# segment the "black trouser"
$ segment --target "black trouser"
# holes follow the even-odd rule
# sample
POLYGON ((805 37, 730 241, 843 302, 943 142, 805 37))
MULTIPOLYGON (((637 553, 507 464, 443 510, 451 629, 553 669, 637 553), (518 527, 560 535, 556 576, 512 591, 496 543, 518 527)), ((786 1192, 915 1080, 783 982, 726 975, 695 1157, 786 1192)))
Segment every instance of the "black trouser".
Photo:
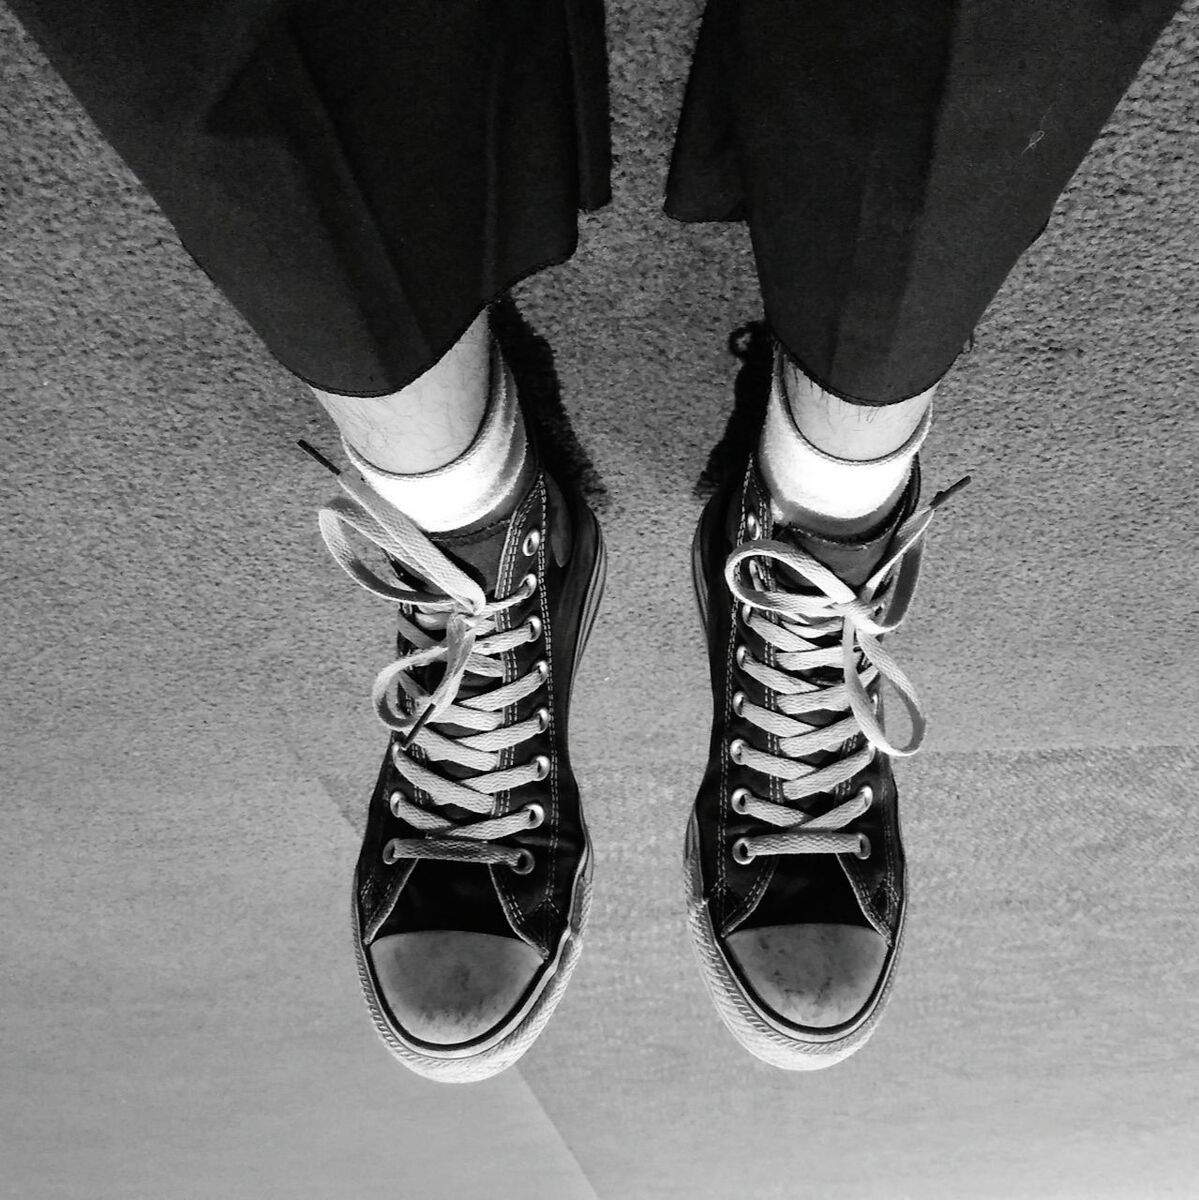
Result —
MULTIPOLYGON (((603 0, 14 0, 7 1, 112 145, 148 188, 193 258, 292 373, 326 390, 365 396, 397 391, 440 358, 488 302, 528 274, 570 257, 578 240, 576 214, 609 201, 609 124, 603 0)), ((747 221, 769 323, 792 357, 829 390, 870 404, 899 401, 927 388, 948 369, 1019 256, 1043 230, 1055 201, 1178 5, 1173 0, 708 0, 682 111, 667 188, 666 213, 683 221, 747 221)))

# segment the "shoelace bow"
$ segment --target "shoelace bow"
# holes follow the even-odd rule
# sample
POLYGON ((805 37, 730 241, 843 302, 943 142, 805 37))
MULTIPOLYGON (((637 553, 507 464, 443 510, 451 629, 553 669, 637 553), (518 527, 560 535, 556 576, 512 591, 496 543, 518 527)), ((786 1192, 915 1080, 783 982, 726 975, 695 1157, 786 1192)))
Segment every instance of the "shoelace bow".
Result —
MULTIPOLYGON (((742 622, 775 648, 777 669, 752 659, 743 643, 737 650, 740 667, 776 698, 778 711, 750 703, 741 692, 734 712, 755 727, 780 738, 778 755, 764 753, 737 737, 728 750, 735 761, 781 781, 783 799, 794 802, 835 789, 867 766, 877 751, 902 758, 917 753, 927 727, 911 681, 877 639, 900 625, 915 589, 924 537, 936 509, 971 480, 968 475, 938 494, 901 524, 889 555, 857 592, 816 559, 787 543, 763 538, 742 544, 726 559, 725 574, 731 593, 749 610, 742 622), (913 735, 907 746, 894 746, 875 715, 875 708, 866 690, 881 675, 892 682, 912 717, 913 735), (760 559, 783 563, 820 589, 823 594, 757 590, 742 583, 741 563, 760 585, 760 559), (858 751, 818 768, 798 760, 815 752, 833 749, 863 733, 868 743, 858 751), (850 711, 845 718, 820 727, 795 718, 814 710, 850 711), (809 671, 840 667, 842 681, 823 684, 805 676, 809 671), (877 618, 895 596, 898 614, 889 625, 877 618), (840 645, 819 645, 816 640, 840 632, 840 645), (859 651, 868 664, 862 676, 857 672, 859 651)), ((741 863, 763 854, 853 853, 866 858, 871 850, 865 835, 839 831, 866 812, 873 798, 866 787, 820 816, 810 816, 795 807, 766 800, 741 787, 731 797, 736 810, 779 828, 780 832, 739 838, 733 852, 741 863)))
MULTIPOLYGON (((519 745, 547 727, 549 713, 544 708, 523 721, 504 727, 503 708, 527 697, 541 687, 548 669, 543 661, 519 679, 456 702, 465 674, 503 679, 501 654, 540 636, 530 622, 503 633, 496 630, 497 615, 530 599, 539 584, 535 573, 527 574, 517 592, 501 600, 489 600, 481 587, 448 559, 409 518, 364 484, 350 479, 305 443, 299 444, 335 474, 347 497, 337 497, 318 512, 320 531, 329 551, 345 572, 367 591, 401 605, 398 623, 402 637, 416 648, 378 672, 371 696, 381 722, 403 735, 392 748, 392 761, 402 778, 438 806, 453 805, 480 814, 490 814, 495 793, 544 778, 550 766, 545 756, 499 771, 500 751, 519 745), (342 527, 352 527, 405 568, 440 590, 436 592, 412 591, 373 573, 351 546, 342 527), (427 762, 452 761, 474 772, 466 782, 449 779, 433 771, 411 752, 415 746, 427 762), (414 671, 444 661, 444 674, 431 694, 416 682, 414 671), (395 707, 388 694, 396 679, 412 703, 410 711, 395 707), (476 734, 453 737, 431 727, 437 723, 477 730, 476 734)), ((430 812, 396 790, 390 798, 394 815, 426 833, 426 838, 392 839, 385 848, 385 862, 406 858, 518 865, 529 852, 489 843, 541 823, 545 813, 531 803, 509 814, 467 822, 430 812)))

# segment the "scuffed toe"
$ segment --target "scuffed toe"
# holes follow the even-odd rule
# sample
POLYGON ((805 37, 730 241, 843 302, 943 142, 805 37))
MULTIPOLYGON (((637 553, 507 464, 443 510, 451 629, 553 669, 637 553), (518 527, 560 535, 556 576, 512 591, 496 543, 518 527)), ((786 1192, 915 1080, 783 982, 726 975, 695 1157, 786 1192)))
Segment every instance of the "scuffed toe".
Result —
POLYGON ((436 930, 398 934, 380 938, 367 948, 384 1000, 403 1029, 418 1040, 444 1045, 468 1042, 488 1032, 512 1013, 543 962, 537 952, 519 939, 480 933, 436 930))
POLYGON ((842 924, 809 924, 738 930, 725 939, 729 953, 760 1000, 780 1016, 794 1024, 817 1028, 829 1028, 853 1019, 866 1004, 882 972, 887 955, 887 943, 874 929, 842 924))

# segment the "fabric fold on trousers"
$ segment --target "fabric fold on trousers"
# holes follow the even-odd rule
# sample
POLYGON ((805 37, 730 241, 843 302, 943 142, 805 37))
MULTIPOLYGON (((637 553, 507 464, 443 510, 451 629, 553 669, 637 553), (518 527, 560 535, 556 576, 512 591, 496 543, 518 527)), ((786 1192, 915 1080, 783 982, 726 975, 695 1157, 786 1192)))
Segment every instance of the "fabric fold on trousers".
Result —
POLYGON ((1179 4, 1174 0, 1007 0, 859 0, 854 4, 784 0, 708 0, 698 37, 671 163, 664 211, 680 221, 747 221, 768 321, 793 358, 826 389, 861 404, 892 403, 920 393, 944 376, 1019 257, 1044 230, 1058 198, 1179 4))
MULTIPOLYGON (((100 129, 153 196, 194 259, 290 372, 327 391, 370 397, 398 390, 435 363, 489 303, 526 276, 571 257, 578 240, 578 212, 600 209, 612 196, 604 0, 340 0, 179 0, 155 7, 138 0, 8 0, 100 129)), ((768 321, 795 361, 829 391, 860 403, 890 404, 925 390, 947 371, 1011 269, 1049 221, 1056 201, 1179 4, 1177 0, 857 0, 707 0, 680 116, 664 209, 680 221, 747 221, 768 321)))
MULTIPOLYGON (((286 326, 260 331, 291 371, 319 387, 344 394, 373 395, 399 389, 438 360, 487 304, 523 278, 572 256, 577 243, 576 211, 607 203, 607 94, 595 95, 594 52, 580 64, 574 40, 595 36, 572 24, 562 3, 509 0, 490 4, 419 1, 383 10, 358 0, 337 6, 297 5, 280 22, 207 127, 223 139, 258 138, 253 162, 275 161, 274 174, 287 180, 291 212, 308 207, 303 273, 287 290, 286 326), (297 346, 290 330, 300 289, 306 289, 313 335, 297 346), (579 102, 580 80, 594 89, 579 102)), ((226 285, 239 309, 254 311, 268 327, 278 289, 238 274, 226 285)), ((288 262, 288 246, 279 245, 272 259, 288 262)), ((184 237, 197 262, 206 261, 184 237)))
POLYGON ((570 257, 577 243, 577 213, 602 207, 611 196, 603 0, 405 0, 401 3, 233 0, 188 0, 148 9, 137 0, 15 0, 14 9, 110 142, 154 197, 191 256, 291 373, 327 391, 370 396, 399 390, 439 359, 485 306, 522 278, 570 257))

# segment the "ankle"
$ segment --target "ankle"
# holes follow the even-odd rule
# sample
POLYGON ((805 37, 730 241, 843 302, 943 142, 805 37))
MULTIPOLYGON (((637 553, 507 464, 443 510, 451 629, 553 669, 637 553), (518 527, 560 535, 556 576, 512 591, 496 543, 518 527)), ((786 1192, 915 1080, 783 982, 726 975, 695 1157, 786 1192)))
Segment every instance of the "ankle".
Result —
MULTIPOLYGON (((776 356, 776 368, 759 445, 758 458, 764 481, 769 491, 776 520, 829 536, 861 536, 885 521, 901 499, 910 478, 913 463, 931 428, 931 406, 926 401, 914 426, 899 425, 907 430, 904 438, 885 449, 872 458, 838 454, 818 445, 803 432, 787 391, 787 371, 778 369, 781 352, 776 356)), ((862 455, 864 448, 860 442, 847 448, 862 455)), ((807 380, 809 398, 817 386, 807 380)), ((870 448, 878 450, 881 438, 870 448)))
POLYGON ((903 447, 920 426, 932 403, 939 381, 923 392, 905 400, 884 405, 855 404, 829 393, 807 375, 780 346, 775 358, 775 372, 796 427, 815 448, 838 459, 858 462, 881 460, 903 447))
POLYGON ((427 532, 467 531, 509 516, 532 485, 537 468, 513 379, 498 344, 493 344, 489 400, 477 433, 463 453, 438 468, 422 472, 394 472, 361 454, 343 435, 343 445, 349 459, 376 492, 427 532))
POLYGON ((461 457, 479 433, 490 394, 491 335, 487 309, 483 310, 462 336, 434 366, 399 391, 378 397, 349 397, 311 387, 317 400, 326 408, 346 443, 383 471, 410 474, 434 471, 461 457))

